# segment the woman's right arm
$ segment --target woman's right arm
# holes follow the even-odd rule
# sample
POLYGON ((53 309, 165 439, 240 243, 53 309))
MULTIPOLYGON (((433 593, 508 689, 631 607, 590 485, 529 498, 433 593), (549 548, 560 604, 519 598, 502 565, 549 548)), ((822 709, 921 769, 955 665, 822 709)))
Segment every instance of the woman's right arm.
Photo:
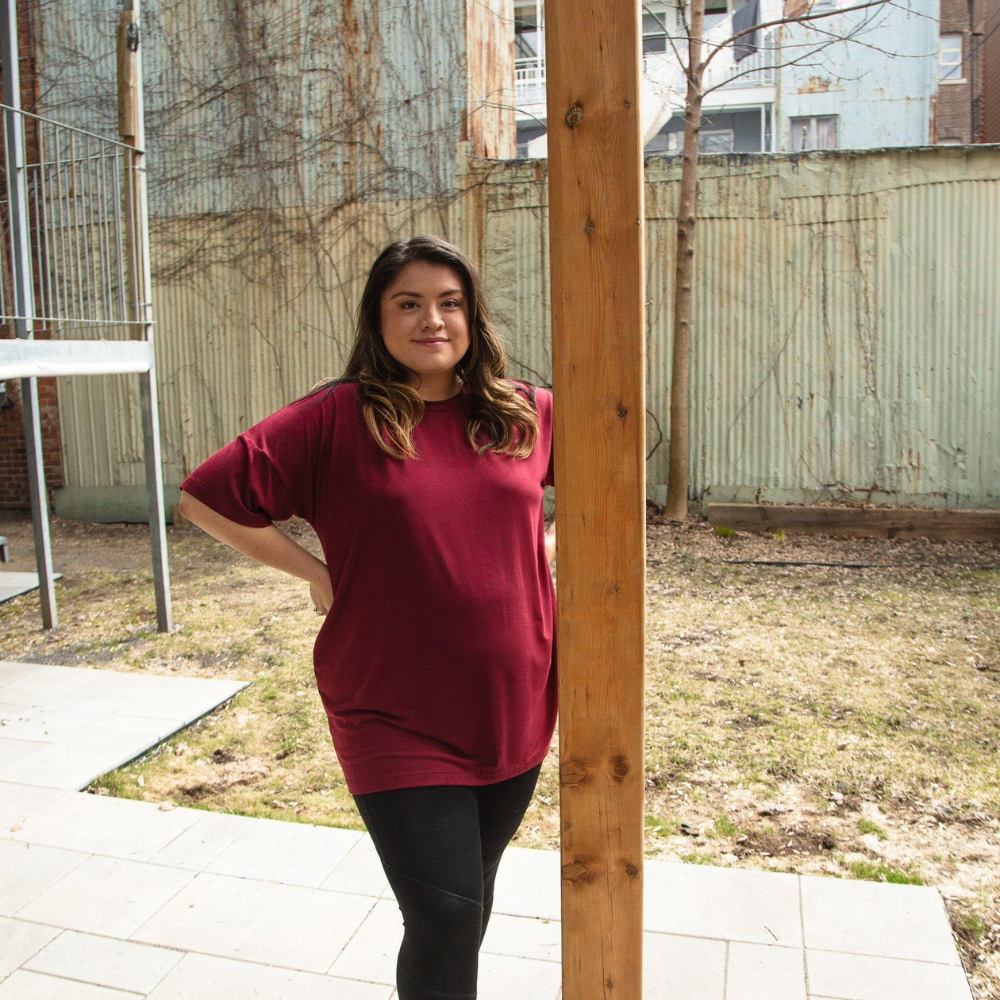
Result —
POLYGON ((308 582, 314 607, 326 615, 333 602, 332 588, 327 565, 272 524, 265 527, 249 527, 228 519, 182 489, 177 507, 178 512, 210 535, 255 560, 293 575, 308 582))

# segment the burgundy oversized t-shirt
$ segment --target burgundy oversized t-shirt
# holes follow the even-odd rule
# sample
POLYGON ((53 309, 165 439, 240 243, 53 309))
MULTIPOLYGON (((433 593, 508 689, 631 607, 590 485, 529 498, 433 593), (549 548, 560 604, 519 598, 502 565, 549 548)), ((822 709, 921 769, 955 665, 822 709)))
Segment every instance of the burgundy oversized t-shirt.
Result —
POLYGON ((297 515, 314 526, 329 570, 335 598, 314 645, 314 668, 335 746, 351 794, 435 784, 480 785, 504 780, 532 768, 546 757, 556 722, 555 592, 544 549, 543 486, 552 484, 552 394, 541 386, 517 386, 538 408, 539 436, 529 458, 475 452, 465 436, 470 393, 467 387, 449 399, 425 402, 425 414, 411 435, 418 459, 394 460, 377 446, 364 420, 356 382, 342 382, 284 407, 253 426, 194 470, 179 487, 235 523, 259 527, 297 515))

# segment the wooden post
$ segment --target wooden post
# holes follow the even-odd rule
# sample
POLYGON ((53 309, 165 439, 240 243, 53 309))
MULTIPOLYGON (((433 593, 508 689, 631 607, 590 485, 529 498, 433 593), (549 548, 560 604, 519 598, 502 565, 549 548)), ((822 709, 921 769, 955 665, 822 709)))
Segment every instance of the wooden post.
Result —
POLYGON ((645 322, 643 167, 640 107, 640 6, 638 0, 546 0, 546 50, 556 518, 558 526, 558 627, 562 876, 562 976, 564 1000, 641 1000, 644 779, 645 518, 645 322))
POLYGON ((139 0, 124 0, 124 9, 120 16, 117 45, 119 130, 123 142, 131 148, 126 164, 125 213, 127 232, 130 319, 139 325, 134 328, 133 339, 143 339, 151 344, 149 369, 140 374, 141 405, 144 440, 144 454, 158 631, 170 632, 173 628, 170 592, 160 443, 151 288, 151 271, 145 157, 145 145, 139 0))

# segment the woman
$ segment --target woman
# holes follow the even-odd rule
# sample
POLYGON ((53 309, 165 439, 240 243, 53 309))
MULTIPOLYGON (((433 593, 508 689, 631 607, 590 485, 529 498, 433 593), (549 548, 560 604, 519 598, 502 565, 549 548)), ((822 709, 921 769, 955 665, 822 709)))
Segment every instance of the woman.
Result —
POLYGON ((476 997, 479 948, 490 917, 497 867, 529 804, 556 722, 555 595, 550 570, 556 538, 544 532, 543 487, 552 484, 552 395, 548 390, 506 379, 503 347, 491 324, 476 268, 459 249, 439 238, 420 237, 386 246, 372 266, 359 308, 356 340, 343 378, 327 381, 252 427, 192 472, 181 485, 180 513, 236 550, 308 581, 315 610, 325 616, 314 647, 315 673, 340 764, 400 906, 405 928, 396 973, 399 1000, 476 997), (305 518, 318 534, 325 561, 317 559, 271 523, 294 515, 305 518))

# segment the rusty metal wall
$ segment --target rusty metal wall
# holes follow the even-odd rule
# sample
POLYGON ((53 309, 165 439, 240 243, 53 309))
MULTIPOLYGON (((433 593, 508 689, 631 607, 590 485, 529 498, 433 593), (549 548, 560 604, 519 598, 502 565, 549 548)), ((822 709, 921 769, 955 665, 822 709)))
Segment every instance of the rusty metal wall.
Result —
MULTIPOLYGON (((989 147, 938 148, 703 158, 698 236, 692 380, 692 493, 695 498, 801 500, 846 497, 952 506, 1000 506, 1000 155, 989 147)), ((546 383, 551 379, 545 162, 459 160, 454 198, 358 205, 332 215, 318 233, 304 226, 299 242, 251 264, 208 256, 206 267, 158 282, 156 302, 166 480, 171 484, 241 430, 342 367, 352 335, 351 316, 373 248, 389 233, 440 232, 465 244, 483 267, 494 318, 508 345, 511 374, 546 383)), ((137 398, 125 380, 85 379, 61 388, 67 479, 72 488, 137 486, 143 482, 137 398)), ((662 498, 667 468, 673 233, 680 164, 656 158, 647 164, 648 265, 648 430, 650 496, 662 498)), ((172 227, 197 227, 198 218, 157 221, 153 244, 170 244, 172 227)))

